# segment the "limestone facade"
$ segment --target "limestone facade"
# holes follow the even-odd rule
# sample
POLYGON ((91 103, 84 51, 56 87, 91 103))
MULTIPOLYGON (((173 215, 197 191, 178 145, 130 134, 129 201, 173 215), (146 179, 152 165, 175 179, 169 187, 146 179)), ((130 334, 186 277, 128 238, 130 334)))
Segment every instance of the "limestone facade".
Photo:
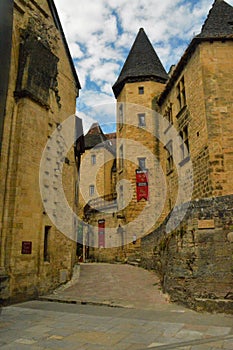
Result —
MULTIPOLYGON (((119 245, 117 233, 117 220, 115 214, 117 210, 116 193, 115 183, 116 177, 115 135, 115 133, 109 135, 104 133, 98 123, 94 123, 84 138, 85 142, 85 153, 82 157, 80 172, 79 215, 79 221, 80 233, 79 244, 83 246, 80 250, 81 259, 105 260, 99 257, 109 255, 110 250, 104 248, 111 248, 119 245), (104 229, 100 232, 101 221, 104 229)), ((111 255, 110 260, 113 259, 111 255)))
POLYGON ((161 62, 148 44, 148 39, 141 28, 113 89, 117 102, 117 182, 123 193, 118 192, 119 209, 122 202, 122 216, 124 220, 126 231, 138 232, 142 236, 146 236, 150 232, 144 228, 148 222, 152 220, 151 232, 155 226, 159 226, 175 207, 194 200, 232 194, 232 183, 230 173, 232 158, 232 145, 230 119, 232 113, 233 99, 231 83, 233 77, 232 62, 232 28, 231 24, 232 7, 225 2, 216 0, 213 5, 199 35, 195 36, 178 63, 170 72, 170 77, 165 75, 161 62), (144 158, 144 165, 148 171, 148 179, 149 195, 147 200, 137 198, 137 179, 135 175, 135 169, 139 168, 140 158, 144 158), (148 153, 154 154, 154 164, 149 161, 148 153), (154 217, 149 210, 151 199, 155 199, 152 204, 154 217), (139 119, 144 113, 143 120, 139 119), (155 62, 154 67, 151 62, 155 62), (147 152, 143 152, 145 147, 147 152))
POLYGON ((175 68, 162 93, 157 101, 161 114, 171 125, 162 130, 166 140, 165 147, 160 146, 160 159, 166 178, 168 192, 166 204, 167 218, 160 226, 149 235, 142 239, 141 252, 142 265, 148 268, 155 268, 161 275, 161 282, 164 290, 170 294, 172 299, 186 304, 196 309, 232 313, 232 254, 233 250, 231 238, 232 197, 233 183, 231 177, 233 143, 231 136, 232 132, 231 121, 233 98, 231 82, 233 78, 233 63, 231 59, 233 51, 231 18, 233 14, 233 8, 224 1, 215 1, 203 26, 201 33, 194 38, 175 68), (193 182, 193 187, 187 207, 184 201, 176 205, 177 196, 180 185, 186 185, 185 192, 189 192, 193 182), (173 127, 180 137, 179 144, 175 143, 170 131, 173 127), (175 224, 172 231, 168 231, 168 225, 172 216, 175 224), (187 183, 181 182, 178 174, 182 170, 187 183))
MULTIPOLYGON (((76 243, 59 231, 49 218, 43 206, 39 185, 39 174, 41 157, 47 142, 55 130, 60 130, 62 122, 68 117, 74 114, 76 109, 76 100, 80 87, 56 10, 53 1, 32 1, 17 0, 8 2, 12 5, 13 16, 11 24, 12 30, 12 37, 9 74, 9 80, 4 115, 0 115, 3 121, 3 128, 1 148, 0 204, 1 226, 0 275, 1 284, 0 297, 1 301, 6 302, 26 299, 48 291, 70 278, 73 265, 76 259, 76 243)), ((63 167, 65 175, 64 187, 68 202, 74 205, 74 190, 77 179, 78 157, 72 148, 65 156, 63 167)))

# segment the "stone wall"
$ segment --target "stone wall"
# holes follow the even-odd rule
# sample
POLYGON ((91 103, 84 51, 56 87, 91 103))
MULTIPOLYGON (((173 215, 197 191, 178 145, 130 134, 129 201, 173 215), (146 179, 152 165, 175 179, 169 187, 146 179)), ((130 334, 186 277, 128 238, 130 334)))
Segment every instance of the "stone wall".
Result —
MULTIPOLYGON (((108 150, 104 146, 104 144, 101 144, 89 150, 86 150, 82 157, 82 160, 80 170, 80 205, 84 208, 89 201, 112 193, 112 180, 111 176, 112 174, 111 170, 115 159, 114 155, 108 150), (94 193, 90 196, 90 185, 94 185, 94 193), (93 154, 96 158, 96 162, 92 165, 92 158, 93 154)), ((82 213, 79 215, 83 216, 82 213)))
MULTIPOLYGON (((141 265, 146 268, 153 269, 159 273, 163 290, 169 294, 172 301, 176 301, 187 305, 196 309, 205 309, 210 311, 233 312, 233 246, 232 233, 233 227, 232 214, 233 196, 225 196, 220 197, 198 200, 191 202, 184 219, 178 227, 172 233, 166 233, 166 224, 167 220, 155 231, 142 239, 141 248, 141 265)), ((176 215, 178 220, 182 211, 181 208, 176 208, 176 215)))
POLYGON ((123 88, 117 99, 117 175, 118 207, 121 218, 124 218, 123 227, 126 233, 127 243, 131 243, 135 234, 138 239, 153 229, 158 224, 158 220, 161 216, 165 199, 165 186, 163 173, 156 152, 156 145, 157 141, 155 136, 157 132, 157 119, 156 114, 152 107, 153 98, 159 94, 164 89, 164 84, 152 81, 141 81, 143 82, 126 83, 123 88), (139 158, 145 158, 145 168, 147 169, 148 195, 147 199, 141 198, 140 201, 137 197, 137 192, 136 169, 139 169, 139 158), (145 118, 144 125, 140 124, 139 119, 139 114, 144 114, 145 118), (144 88, 144 93, 139 95, 139 88, 144 88))
MULTIPOLYGON (((68 57, 64 39, 58 25, 54 20, 48 1, 32 1, 14 0, 13 30, 10 76, 5 113, 5 118, 0 167, 0 237, 1 241, 0 254, 0 278, 3 287, 0 292, 0 300, 6 302, 18 301, 36 296, 54 288, 71 277, 75 256, 76 244, 56 229, 44 209, 40 193, 39 182, 39 174, 41 157, 47 142, 51 135, 66 118, 75 113, 78 90, 77 82, 68 57), (45 233, 47 229, 48 236, 45 257, 45 233)), ((76 175, 73 149, 66 156, 68 161, 64 165, 65 178, 64 186, 68 202, 73 206, 76 175)), ((54 167, 49 169, 54 172, 54 167)))
POLYGON ((205 102, 209 150, 210 164, 210 174, 214 196, 219 196, 233 193, 232 169, 233 169, 232 134, 233 95, 232 92, 233 68, 233 62, 231 58, 233 54, 233 41, 217 41, 212 43, 210 42, 202 43, 200 49, 200 53, 203 75, 203 87, 205 95, 205 102))

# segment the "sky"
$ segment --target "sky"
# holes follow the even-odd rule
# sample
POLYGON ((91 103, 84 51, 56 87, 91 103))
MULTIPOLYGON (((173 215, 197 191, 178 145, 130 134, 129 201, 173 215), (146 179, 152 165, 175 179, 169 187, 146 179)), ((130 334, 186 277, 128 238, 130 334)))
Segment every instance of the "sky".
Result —
MULTIPOLYGON (((83 119, 85 133, 94 121, 98 121, 105 133, 114 131, 114 126, 116 111, 115 102, 112 87, 118 77, 132 45, 140 28, 143 27, 148 37, 168 73, 170 66, 178 62, 192 38, 199 33, 214 0, 114 0, 54 0, 77 72, 82 88, 77 103, 77 115, 83 119)), ((233 0, 227 0, 229 4, 233 5, 233 0)))

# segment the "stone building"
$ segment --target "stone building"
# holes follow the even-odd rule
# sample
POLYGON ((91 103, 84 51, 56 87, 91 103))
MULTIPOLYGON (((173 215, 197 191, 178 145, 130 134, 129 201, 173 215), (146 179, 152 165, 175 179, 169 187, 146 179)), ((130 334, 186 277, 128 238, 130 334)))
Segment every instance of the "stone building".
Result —
POLYGON ((95 122, 84 137, 85 143, 85 153, 82 157, 80 176, 80 196, 79 200, 80 208, 79 214, 80 222, 80 236, 79 241, 81 253, 84 259, 105 260, 111 260, 115 258, 116 254, 115 249, 107 249, 118 245, 117 226, 117 219, 115 214, 117 210, 116 177, 116 133, 104 134, 99 124, 95 122))
MULTIPOLYGON (((71 207, 75 210, 74 195, 75 184, 78 180, 78 173, 80 154, 84 151, 82 137, 75 143, 75 149, 66 150, 62 126, 62 122, 75 113, 76 107, 76 98, 79 93, 80 85, 63 32, 53 0, 28 1, 22 0, 10 0, 0 2, 0 75, 0 126, 1 154, 0 177, 0 230, 1 247, 0 252, 0 302, 12 302, 36 296, 54 288, 71 277, 73 265, 76 259, 76 243, 73 237, 68 237, 58 230, 51 220, 43 205, 49 198, 41 197, 39 183, 40 163, 47 141, 53 139, 52 135, 55 131, 59 147, 59 152, 63 152, 61 162, 56 164, 63 168, 64 191, 71 207)), ((42 175, 51 176, 54 181, 53 188, 44 181, 41 187, 46 187, 52 193, 57 191, 55 178, 51 173, 56 170, 52 166, 42 175)), ((47 146, 47 164, 52 164, 53 160, 47 146)), ((82 128, 81 120, 77 120, 78 129, 82 128)), ((75 123, 70 136, 74 139, 75 123)), ((62 176, 58 168, 56 179, 62 176)), ((55 211, 58 204, 54 201, 55 211)), ((54 152, 58 154, 58 148, 54 152)))
POLYGON ((141 236, 141 262, 144 267, 154 268, 160 273, 163 288, 175 300, 185 302, 193 307, 228 311, 232 309, 232 255, 233 251, 232 238, 232 205, 233 201, 232 162, 233 148, 231 118, 233 111, 233 95, 232 91, 233 71, 233 8, 223 0, 215 0, 200 33, 194 37, 178 63, 171 71, 168 77, 152 48, 143 30, 140 30, 118 79, 113 88, 118 104, 117 155, 118 159, 117 172, 117 181, 122 182, 122 192, 117 200, 122 202, 122 216, 125 222, 125 233, 130 232, 130 237, 136 228, 141 236), (153 219, 149 215, 151 203, 157 213, 153 219), (152 228, 150 234, 145 225, 149 222, 152 228), (129 186, 123 183, 123 178, 128 181, 129 186), (131 223, 136 223, 135 229, 131 223))
MULTIPOLYGON (((115 250, 106 252, 105 260, 111 260, 125 258, 131 259, 140 258, 143 267, 154 268, 160 273, 164 290, 170 293, 175 300, 186 301, 193 306, 205 296, 213 296, 217 299, 227 297, 223 305, 229 305, 232 285, 232 253, 231 232, 232 228, 231 209, 233 185, 231 178, 233 144, 231 139, 232 89, 233 70, 232 63, 232 6, 221 0, 216 0, 211 9, 199 35, 195 36, 176 66, 172 66, 168 75, 143 29, 140 29, 113 89, 117 102, 116 175, 117 204, 115 218, 125 255, 115 250)), ((100 213, 92 213, 92 218, 96 220, 100 213)))
POLYGON ((139 246, 141 237, 145 235, 151 231, 162 213, 162 206, 164 198, 164 189, 165 185, 161 176, 161 171, 156 152, 159 146, 156 136, 158 127, 153 108, 154 101, 162 92, 169 77, 143 29, 141 27, 125 63, 116 82, 113 87, 114 94, 117 99, 117 167, 118 199, 118 208, 120 212, 122 229, 124 230, 125 242, 127 245, 136 240, 138 244, 134 245, 135 250, 139 246))

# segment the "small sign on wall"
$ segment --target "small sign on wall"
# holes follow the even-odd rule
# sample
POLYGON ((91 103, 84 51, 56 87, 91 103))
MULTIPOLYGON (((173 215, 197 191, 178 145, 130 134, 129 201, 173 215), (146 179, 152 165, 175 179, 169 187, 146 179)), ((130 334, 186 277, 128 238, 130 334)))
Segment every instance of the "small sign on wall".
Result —
POLYGON ((32 242, 30 241, 23 241, 22 244, 22 248, 21 253, 24 254, 31 254, 32 252, 32 242))
POLYGON ((215 227, 215 223, 213 219, 208 219, 210 220, 198 220, 198 229, 214 229, 215 227))

